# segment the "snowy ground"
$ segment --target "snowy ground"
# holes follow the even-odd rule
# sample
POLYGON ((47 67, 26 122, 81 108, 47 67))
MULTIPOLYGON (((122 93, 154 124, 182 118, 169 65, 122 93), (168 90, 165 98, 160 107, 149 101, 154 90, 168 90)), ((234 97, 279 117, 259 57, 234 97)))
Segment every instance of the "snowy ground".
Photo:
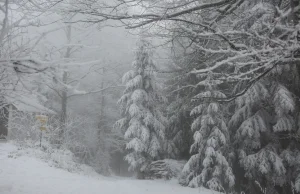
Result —
POLYGON ((51 163, 47 162, 24 151, 20 152, 17 147, 11 143, 0 143, 0 194, 211 194, 216 193, 203 189, 195 189, 182 187, 175 182, 177 181, 163 181, 137 180, 126 178, 112 177, 114 178, 103 177, 92 173, 91 176, 76 173, 72 173, 65 170, 52 167, 51 163))

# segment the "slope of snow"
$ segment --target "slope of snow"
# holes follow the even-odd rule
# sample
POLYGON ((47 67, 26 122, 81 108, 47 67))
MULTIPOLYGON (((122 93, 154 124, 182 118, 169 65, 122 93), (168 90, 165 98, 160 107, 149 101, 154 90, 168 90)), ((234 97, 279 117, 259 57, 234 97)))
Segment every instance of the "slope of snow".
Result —
POLYGON ((3 194, 210 194, 217 193, 204 189, 195 189, 183 187, 177 184, 176 181, 159 181, 126 179, 117 177, 90 176, 79 174, 69 172, 65 170, 52 167, 46 162, 29 154, 23 154, 27 152, 18 152, 18 148, 10 142, 6 143, 0 143, 0 193, 3 194))

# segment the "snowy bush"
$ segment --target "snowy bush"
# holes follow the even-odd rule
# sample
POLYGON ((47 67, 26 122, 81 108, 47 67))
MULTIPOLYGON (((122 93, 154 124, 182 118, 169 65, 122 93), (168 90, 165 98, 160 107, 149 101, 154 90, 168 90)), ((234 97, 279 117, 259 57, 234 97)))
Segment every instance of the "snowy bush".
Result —
POLYGON ((36 114, 32 113, 21 112, 16 110, 12 110, 12 115, 10 123, 9 129, 8 138, 14 140, 20 141, 24 141, 28 139, 35 141, 39 141, 41 131, 40 131, 37 123, 37 119, 35 117, 36 114))
MULTIPOLYGON (((111 155, 123 145, 123 142, 118 132, 116 132, 113 128, 106 130, 100 130, 98 127, 96 122, 88 118, 80 116, 76 116, 69 114, 65 123, 64 128, 64 132, 63 137, 62 144, 58 144, 57 148, 64 148, 71 151, 76 157, 79 163, 83 163, 89 165, 95 169, 99 173, 105 175, 110 175, 111 173, 110 165, 111 155)), ((55 144, 60 137, 60 133, 61 129, 59 127, 52 129, 51 144, 55 144)))
POLYGON ((97 127, 96 123, 87 118, 76 116, 69 114, 64 127, 65 131, 63 141, 60 136, 61 127, 60 126, 59 118, 55 115, 48 118, 47 129, 46 131, 41 132, 37 124, 36 119, 34 114, 30 114, 19 112, 15 112, 13 121, 11 125, 12 129, 9 134, 10 139, 17 141, 19 145, 29 148, 39 148, 40 144, 40 136, 42 132, 42 138, 40 151, 44 151, 46 155, 40 154, 51 161, 51 165, 71 171, 76 171, 79 165, 86 164, 95 169, 98 173, 106 175, 111 174, 110 166, 111 154, 121 146, 122 142, 119 135, 113 129, 110 131, 99 131, 97 127))
POLYGON ((61 148, 59 149, 55 148, 50 144, 48 142, 44 142, 42 146, 40 147, 39 143, 37 143, 31 140, 28 139, 21 142, 19 141, 15 142, 13 141, 18 147, 17 151, 10 153, 10 157, 14 158, 18 158, 19 156, 26 155, 35 157, 40 159, 46 162, 52 167, 60 168, 66 170, 70 172, 83 174, 88 175, 95 175, 97 174, 93 168, 86 165, 80 163, 77 157, 69 150, 65 148, 61 148))
POLYGON ((166 179, 177 178, 183 167, 186 162, 187 161, 181 161, 169 159, 163 159, 165 160, 160 160, 151 162, 143 171, 144 177, 146 179, 166 179))

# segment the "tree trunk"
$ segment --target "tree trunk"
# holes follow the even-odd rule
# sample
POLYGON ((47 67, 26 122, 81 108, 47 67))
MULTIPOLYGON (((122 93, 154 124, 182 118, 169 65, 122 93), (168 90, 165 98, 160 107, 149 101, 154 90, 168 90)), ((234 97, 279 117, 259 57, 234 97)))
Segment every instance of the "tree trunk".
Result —
MULTIPOLYGON (((64 87, 61 97, 61 107, 60 124, 61 129, 60 136, 61 142, 62 144, 65 138, 65 134, 66 128, 65 130, 67 118, 67 112, 68 92, 66 87, 64 87)), ((67 43, 70 44, 71 42, 71 29, 72 31, 71 25, 68 25, 67 28, 66 34, 68 42, 67 40, 67 43)), ((71 54, 71 47, 69 46, 68 45, 67 49, 65 56, 66 59, 70 58, 71 54)), ((67 82, 67 76, 68 76, 66 71, 63 72, 63 77, 62 81, 66 86, 67 82)))
POLYGON ((100 108, 100 121, 98 127, 98 128, 103 130, 103 127, 105 123, 105 116, 104 112, 105 106, 105 91, 102 89, 104 89, 104 78, 105 68, 102 68, 102 74, 101 87, 100 89, 102 90, 101 93, 100 108))
MULTIPOLYGON (((62 91, 61 100, 61 110, 60 121, 61 133, 61 137, 60 137, 63 143, 64 140, 65 130, 67 118, 67 89, 65 89, 62 91)), ((63 75, 63 83, 66 84, 67 78, 67 72, 64 72, 63 75)))
MULTIPOLYGON (((298 9, 299 10, 295 9, 299 6, 299 2, 300 0, 290 0, 290 7, 292 11, 292 19, 295 27, 295 29, 298 24, 299 26, 300 14, 300 10, 298 9)), ((300 78, 300 64, 298 61, 297 66, 297 70, 298 78, 300 78)), ((298 98, 300 98, 300 90, 298 87, 295 92, 298 98)), ((300 33, 298 30, 297 35, 297 41, 299 44, 300 40, 300 33)), ((294 53, 295 57, 299 57, 300 53, 300 51, 296 51, 298 52, 294 53)))
POLYGON ((105 104, 105 100, 104 93, 105 95, 104 91, 105 92, 103 89, 104 89, 104 76, 105 70, 103 67, 103 72, 101 84, 101 91, 102 89, 101 95, 101 111, 100 109, 101 113, 100 111, 101 116, 101 120, 104 120, 104 110, 105 106, 104 102, 105 104))

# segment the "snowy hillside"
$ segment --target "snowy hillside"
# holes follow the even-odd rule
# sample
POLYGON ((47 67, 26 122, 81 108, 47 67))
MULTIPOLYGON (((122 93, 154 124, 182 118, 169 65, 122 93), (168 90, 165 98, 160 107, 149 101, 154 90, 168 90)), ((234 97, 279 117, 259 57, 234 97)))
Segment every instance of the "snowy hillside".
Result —
POLYGON ((76 173, 72 173, 65 170, 56 168, 41 159, 34 157, 27 150, 20 152, 17 147, 11 143, 0 143, 0 193, 3 194, 100 194, 169 194, 211 194, 217 192, 211 192, 205 189, 200 188, 196 189, 181 186, 174 181, 167 182, 163 181, 136 180, 128 178, 121 178, 117 177, 111 178, 96 175, 92 172, 90 176, 76 173))

